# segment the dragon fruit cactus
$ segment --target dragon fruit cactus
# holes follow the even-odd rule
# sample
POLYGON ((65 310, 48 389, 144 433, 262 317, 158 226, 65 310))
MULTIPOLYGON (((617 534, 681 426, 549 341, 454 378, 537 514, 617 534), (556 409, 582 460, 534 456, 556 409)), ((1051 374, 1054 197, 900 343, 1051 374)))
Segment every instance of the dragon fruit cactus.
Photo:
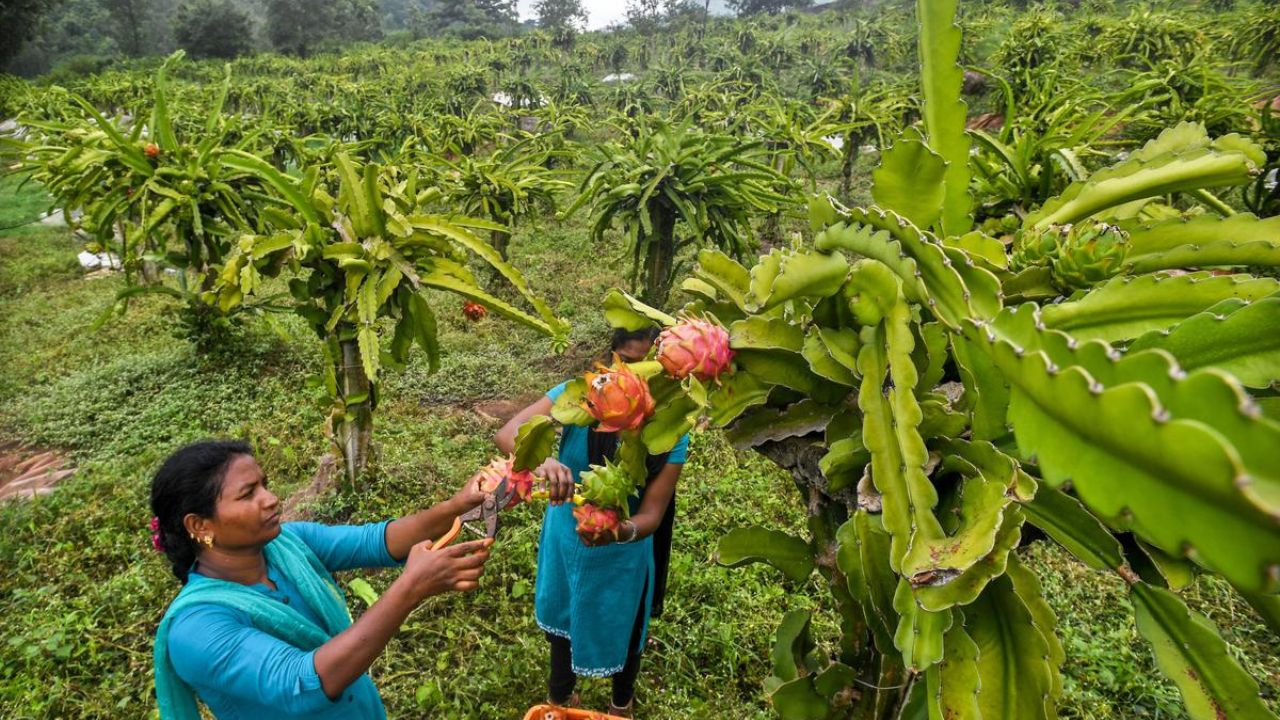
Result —
POLYGON ((480 490, 486 493, 495 491, 504 479, 508 481, 508 487, 514 491, 507 508, 528 500, 533 490, 535 478, 531 470, 514 470, 514 457, 509 456, 496 458, 480 471, 480 490))
POLYGON ((636 479, 630 476, 622 465, 606 459, 604 466, 593 465, 590 470, 581 474, 583 488, 582 493, 588 502, 600 506, 622 509, 624 516, 628 515, 627 498, 635 494, 637 486, 636 479))
POLYGON ((1128 251, 1128 234, 1116 226, 1101 222, 1091 222, 1070 226, 1051 269, 1053 280, 1061 289, 1086 288, 1110 278, 1120 272, 1128 251))
POLYGON ((734 353, 729 346, 729 336, 724 328, 710 321, 690 317, 675 325, 665 329, 657 339, 657 359, 669 375, 676 379, 683 379, 691 375, 701 381, 714 380, 718 381, 719 375, 728 369, 734 353))
POLYGON ((600 373, 586 373, 587 392, 584 409, 600 423, 599 432, 616 432, 639 429, 654 410, 656 405, 645 380, 623 364, 616 361, 613 367, 599 366, 600 373))
POLYGON ((578 533, 595 542, 608 538, 616 539, 620 521, 619 511, 614 508, 599 507, 590 503, 586 503, 574 509, 573 513, 577 522, 578 533))

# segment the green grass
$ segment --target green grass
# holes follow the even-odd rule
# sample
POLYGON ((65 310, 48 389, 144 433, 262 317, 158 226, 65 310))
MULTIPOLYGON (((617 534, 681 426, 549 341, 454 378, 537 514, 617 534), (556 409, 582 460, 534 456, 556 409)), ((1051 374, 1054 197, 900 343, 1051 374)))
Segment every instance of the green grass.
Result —
MULTIPOLYGON (((96 332, 89 327, 121 286, 119 278, 85 279, 74 263, 75 244, 65 229, 44 230, 0 239, 0 434, 69 452, 81 471, 47 498, 0 509, 0 718, 139 718, 152 714, 150 646, 155 625, 178 587, 159 556, 149 550, 148 475, 180 443, 211 435, 248 438, 279 491, 286 494, 307 482, 324 447, 321 410, 303 386, 319 361, 313 338, 291 318, 251 322, 234 348, 205 359, 172 334, 170 303, 143 300, 96 332)), ((496 319, 467 324, 454 297, 434 297, 447 353, 441 371, 430 376, 420 355, 401 373, 388 375, 377 422, 375 472, 358 493, 325 497, 313 509, 326 522, 363 522, 407 513, 445 497, 490 455, 494 427, 473 409, 477 402, 535 394, 584 368, 607 334, 596 304, 606 288, 625 279, 617 248, 592 248, 582 225, 548 223, 522 230, 513 243, 514 259, 549 302, 575 324, 569 355, 552 357, 546 340, 496 319)), ((710 559, 717 539, 730 528, 753 522, 798 531, 804 518, 789 478, 757 455, 733 451, 718 433, 697 434, 681 486, 671 595, 641 676, 640 700, 646 718, 771 718, 762 690, 772 633, 785 610, 813 607, 829 648, 835 626, 819 583, 787 586, 766 568, 723 569, 710 559)), ((532 619, 532 592, 539 516, 534 507, 506 515, 502 540, 478 593, 430 600, 414 614, 372 669, 392 717, 516 718, 545 695, 546 644, 532 619)), ((1160 677, 1136 630, 1119 579, 1094 573, 1050 547, 1022 551, 1043 582, 1068 653, 1063 718, 1182 718, 1177 689, 1160 677)), ((1221 583, 1202 580, 1185 597, 1222 626, 1274 707, 1280 684, 1275 639, 1221 583)), ((583 698, 597 708, 607 702, 608 682, 586 681, 583 698)), ((365 575, 377 590, 386 587, 394 572, 365 575)), ((32 200, 30 188, 17 203, 0 194, 5 213, 32 200)))

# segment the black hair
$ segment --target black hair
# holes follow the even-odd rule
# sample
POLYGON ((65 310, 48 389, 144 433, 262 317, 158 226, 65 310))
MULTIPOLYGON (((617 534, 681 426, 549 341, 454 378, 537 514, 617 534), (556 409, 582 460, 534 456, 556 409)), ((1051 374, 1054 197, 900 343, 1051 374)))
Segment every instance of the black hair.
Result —
POLYGON ((615 352, 619 350, 625 345, 634 341, 644 341, 651 344, 657 339, 660 334, 660 328, 653 326, 647 326, 637 330, 627 330, 624 328, 615 328, 612 335, 610 345, 610 351, 615 352))
POLYGON ((252 455, 252 449, 247 443, 240 441, 205 440, 182 447, 167 458, 153 477, 151 488, 151 508, 154 516, 158 519, 160 540, 175 576, 185 585, 198 553, 197 542, 188 535, 183 519, 191 512, 201 517, 213 517, 227 468, 235 456, 252 455))

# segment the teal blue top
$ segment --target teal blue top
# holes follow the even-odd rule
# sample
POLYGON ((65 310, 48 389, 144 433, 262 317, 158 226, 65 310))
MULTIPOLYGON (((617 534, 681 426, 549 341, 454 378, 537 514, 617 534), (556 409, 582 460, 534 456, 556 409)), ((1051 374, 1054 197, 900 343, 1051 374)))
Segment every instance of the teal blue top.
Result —
MULTIPOLYGON (((292 610, 293 615, 325 631, 304 648, 266 627, 246 608, 218 601, 187 603, 230 583, 206 577, 195 570, 175 601, 168 620, 167 649, 172 668, 220 720, 263 719, 277 720, 343 718, 383 720, 386 715, 380 696, 368 674, 362 675, 334 701, 324 694, 313 662, 316 647, 342 630, 307 598, 296 578, 290 578, 268 552, 267 574, 276 587, 275 591, 263 584, 245 586, 260 598, 292 610)), ((332 526, 299 522, 282 525, 282 535, 299 540, 314 554, 319 566, 308 570, 335 588, 331 572, 363 567, 388 567, 400 564, 390 556, 385 543, 386 522, 357 526, 332 526)))
MULTIPOLYGON (((588 547, 577 536, 572 503, 547 508, 540 537, 535 593, 535 613, 538 624, 545 632, 571 640, 572 669, 576 675, 588 677, 607 677, 620 672, 627 658, 633 626, 643 603, 644 627, 638 645, 643 648, 652 599, 654 566, 651 536, 632 543, 612 543, 598 547, 588 547)), ((558 459, 571 470, 576 483, 580 474, 589 469, 587 444, 588 428, 568 425, 563 428, 558 459)), ((688 438, 685 434, 668 455, 668 464, 683 464, 687 458, 688 438)), ((547 396, 554 401, 565 390, 566 382, 548 391, 547 396)))

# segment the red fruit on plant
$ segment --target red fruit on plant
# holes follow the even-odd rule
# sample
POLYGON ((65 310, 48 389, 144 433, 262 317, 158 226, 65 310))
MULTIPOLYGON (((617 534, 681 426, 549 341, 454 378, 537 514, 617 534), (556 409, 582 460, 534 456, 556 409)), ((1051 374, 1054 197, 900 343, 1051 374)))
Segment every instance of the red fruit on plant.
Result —
POLYGON ((598 430, 602 432, 615 432, 638 429, 654 411, 655 403, 645 380, 615 358, 615 366, 610 368, 599 365, 600 373, 586 373, 587 392, 584 409, 600 423, 598 430))
POLYGON ((156 158, 160 153, 160 148, 154 143, 147 143, 144 147, 144 153, 149 158, 156 158))
POLYGON ((532 492, 535 478, 531 470, 514 470, 514 457, 509 456, 496 458, 480 471, 480 488, 482 492, 489 493, 497 489, 504 479, 508 481, 508 487, 515 492, 506 507, 510 508, 519 503, 528 500, 532 492))
POLYGON ((487 316, 488 310, 484 305, 468 300, 463 303, 463 314, 469 320, 474 322, 482 319, 487 316))
POLYGON ((672 378, 681 379, 691 375, 700 380, 718 380, 719 375, 728 369, 734 354, 729 345, 729 335, 723 327, 710 321, 696 318, 686 318, 681 322, 662 331, 657 341, 657 359, 672 378))
POLYGON ((577 522, 577 532, 593 541, 598 541, 610 536, 616 540, 620 523, 619 512, 616 508, 600 507, 587 503, 574 509, 573 513, 577 522))

